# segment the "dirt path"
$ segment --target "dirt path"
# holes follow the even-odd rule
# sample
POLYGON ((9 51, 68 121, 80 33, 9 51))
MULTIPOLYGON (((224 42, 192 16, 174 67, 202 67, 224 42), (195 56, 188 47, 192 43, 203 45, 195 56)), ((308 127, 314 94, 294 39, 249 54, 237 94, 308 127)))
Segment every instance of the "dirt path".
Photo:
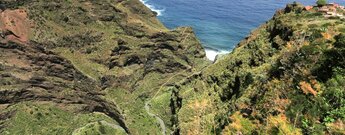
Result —
POLYGON ((157 115, 150 112, 150 101, 152 100, 150 100, 146 102, 145 105, 145 109, 149 116, 154 117, 155 117, 157 121, 160 125, 161 130, 162 134, 162 135, 166 135, 166 127, 164 121, 158 116, 157 115))
MULTIPOLYGON (((144 107, 146 111, 149 116, 157 118, 156 119, 158 124, 159 122, 161 129, 163 135, 166 135, 166 126, 163 120, 157 115, 151 112, 150 109, 151 105, 150 105, 152 100, 158 95, 163 88, 165 86, 174 78, 177 76, 182 75, 182 73, 187 71, 191 69, 191 67, 178 73, 170 77, 165 83, 161 85, 159 89, 153 97, 145 102, 145 106, 144 107)), ((208 67, 209 67, 209 66, 202 68, 202 71, 208 67)), ((192 75, 196 73, 201 73, 201 71, 197 72, 194 72, 192 75)), ((187 78, 189 78, 188 76, 187 78)))
POLYGON ((150 106, 150 104, 152 99, 154 99, 160 92, 163 88, 165 86, 174 78, 177 76, 181 75, 183 73, 181 72, 186 72, 184 71, 182 71, 178 73, 173 76, 170 77, 165 83, 161 85, 159 89, 156 93, 152 98, 145 102, 145 106, 144 107, 146 111, 149 116, 157 118, 156 119, 158 124, 159 123, 160 125, 162 134, 165 135, 166 135, 166 126, 163 120, 158 116, 150 111, 151 104, 150 106))
POLYGON ((182 39, 182 44, 184 44, 185 40, 189 37, 190 33, 189 32, 186 36, 185 34, 185 32, 187 29, 186 27, 182 33, 182 37, 183 35, 184 37, 183 41, 182 39), (185 36, 184 36, 184 35, 185 35, 185 36))
MULTIPOLYGON (((151 104, 150 106, 150 104, 153 99, 158 95, 163 88, 165 86, 175 77, 182 74, 184 72, 190 70, 190 68, 187 69, 176 74, 170 77, 165 83, 161 85, 159 89, 156 93, 152 98, 145 102, 145 106, 144 107, 148 115, 152 117, 155 117, 157 121, 160 125, 161 129, 163 135, 166 135, 166 126, 163 120, 158 116, 150 111, 151 104)), ((185 32, 187 29, 186 27, 182 33, 182 35, 185 35, 183 40, 182 41, 183 44, 186 39, 187 39, 190 34, 189 32, 186 36, 185 33, 185 32)), ((205 69, 210 66, 210 65, 205 67, 201 70, 203 71, 205 69)), ((201 73, 201 71, 199 72, 197 73, 201 73)), ((195 74, 194 72, 192 75, 195 74)))

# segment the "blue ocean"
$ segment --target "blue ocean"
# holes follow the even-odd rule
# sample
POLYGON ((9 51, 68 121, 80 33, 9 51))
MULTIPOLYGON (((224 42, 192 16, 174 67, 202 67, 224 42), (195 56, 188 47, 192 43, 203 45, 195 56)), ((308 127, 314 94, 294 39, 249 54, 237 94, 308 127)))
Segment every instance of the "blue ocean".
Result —
MULTIPOLYGON (((201 41, 207 52, 208 58, 212 60, 217 54, 222 53, 229 52, 245 37, 254 29, 272 17, 277 9, 280 9, 285 7, 287 3, 291 3, 296 0, 142 0, 143 3, 154 11, 158 12, 158 17, 168 28, 173 29, 179 26, 189 26, 193 27, 198 37, 201 41)), ((314 4, 316 0, 300 0, 299 2, 306 5, 310 5, 314 4)), ((345 0, 329 0, 329 2, 333 2, 345 5, 345 0)))

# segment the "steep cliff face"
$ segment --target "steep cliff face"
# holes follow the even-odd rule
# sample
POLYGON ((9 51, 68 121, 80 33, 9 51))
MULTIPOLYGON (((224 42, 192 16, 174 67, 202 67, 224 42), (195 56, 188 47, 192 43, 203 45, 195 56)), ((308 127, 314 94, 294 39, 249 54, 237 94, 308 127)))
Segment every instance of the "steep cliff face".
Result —
POLYGON ((193 70, 198 70, 210 63, 205 58, 205 53, 201 45, 195 36, 191 28, 185 27, 169 30, 158 21, 155 14, 137 0, 19 0, 0 1, 0 95, 0 134, 124 134, 156 134, 161 133, 160 127, 156 125, 156 119, 146 113, 144 106, 146 101, 155 95, 163 94, 159 91, 161 86, 186 76, 193 70))
POLYGON ((344 124, 345 120, 344 102, 345 84, 344 26, 343 20, 336 18, 326 18, 315 10, 304 11, 302 5, 292 4, 287 6, 284 10, 278 11, 272 19, 252 32, 246 39, 242 41, 232 53, 222 58, 214 64, 176 84, 172 95, 171 106, 173 114, 172 121, 176 134, 295 134, 345 134, 344 124))

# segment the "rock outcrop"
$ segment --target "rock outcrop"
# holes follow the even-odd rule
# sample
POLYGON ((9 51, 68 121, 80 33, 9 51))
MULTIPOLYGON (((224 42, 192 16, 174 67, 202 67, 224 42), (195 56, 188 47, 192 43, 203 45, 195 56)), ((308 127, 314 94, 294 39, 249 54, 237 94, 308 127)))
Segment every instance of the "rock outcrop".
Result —
POLYGON ((16 9, 18 10, 9 10, 1 11, 0 9, 0 27, 2 42, 5 43, 9 41, 21 42, 22 43, 28 42, 30 33, 31 23, 30 24, 28 17, 27 19, 27 14, 25 10, 21 9, 16 9))

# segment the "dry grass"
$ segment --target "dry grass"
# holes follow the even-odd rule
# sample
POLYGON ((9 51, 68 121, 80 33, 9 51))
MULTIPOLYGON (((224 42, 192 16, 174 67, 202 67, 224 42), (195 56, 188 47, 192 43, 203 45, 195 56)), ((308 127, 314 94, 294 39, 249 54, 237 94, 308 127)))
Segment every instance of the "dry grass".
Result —
POLYGON ((292 135, 302 135, 302 131, 299 129, 293 127, 290 123, 285 115, 281 114, 282 115, 274 116, 269 116, 267 120, 266 131, 270 131, 272 132, 273 129, 278 129, 278 133, 274 132, 274 133, 267 133, 270 134, 275 134, 292 135))
POLYGON ((316 91, 313 89, 311 84, 304 81, 299 83, 300 87, 300 89, 304 92, 302 93, 308 94, 312 94, 313 96, 317 96, 317 91, 316 91))
POLYGON ((251 132, 255 130, 256 126, 249 120, 243 117, 240 113, 241 112, 235 112, 230 118, 232 122, 231 124, 230 124, 226 127, 225 128, 222 133, 224 135, 230 135, 247 134, 251 134, 251 132))
POLYGON ((327 124, 327 128, 328 127, 330 132, 332 133, 330 134, 345 134, 345 126, 344 121, 339 120, 337 121, 336 122, 327 124))
POLYGON ((200 101, 196 100, 196 101, 191 103, 187 106, 193 110, 191 111, 195 112, 195 114, 192 122, 191 123, 193 126, 193 128, 190 128, 187 132, 188 135, 201 135, 199 134, 203 133, 202 122, 202 116, 206 114, 205 113, 206 110, 209 106, 210 105, 208 100, 207 99, 203 99, 200 101))
POLYGON ((321 33, 324 39, 330 40, 333 36, 330 34, 326 32, 322 33, 321 33))

